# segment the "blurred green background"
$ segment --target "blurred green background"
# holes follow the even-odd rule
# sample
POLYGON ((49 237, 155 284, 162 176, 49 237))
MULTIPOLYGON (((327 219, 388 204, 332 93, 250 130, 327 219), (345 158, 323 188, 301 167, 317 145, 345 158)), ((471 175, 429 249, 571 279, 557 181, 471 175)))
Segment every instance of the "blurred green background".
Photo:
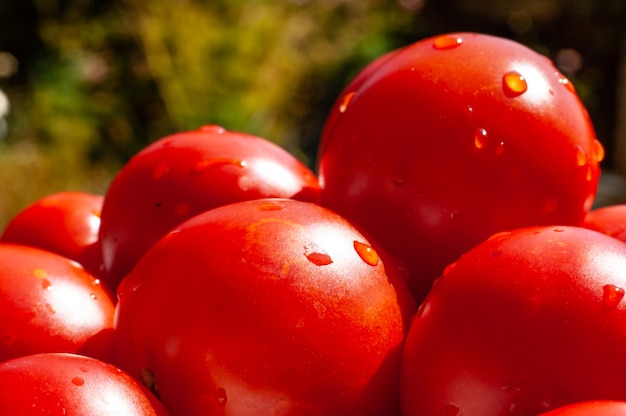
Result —
POLYGON ((626 174, 626 0, 267 0, 0 0, 0 228, 23 207, 45 194, 70 189, 103 194, 118 168, 143 146, 170 133, 207 124, 219 124, 228 129, 255 134, 277 142, 313 168, 318 138, 328 111, 343 86, 369 61, 388 51, 435 34, 452 31, 477 31, 514 39, 550 57, 575 84, 595 123, 597 133, 608 152, 602 169, 622 175, 626 174))

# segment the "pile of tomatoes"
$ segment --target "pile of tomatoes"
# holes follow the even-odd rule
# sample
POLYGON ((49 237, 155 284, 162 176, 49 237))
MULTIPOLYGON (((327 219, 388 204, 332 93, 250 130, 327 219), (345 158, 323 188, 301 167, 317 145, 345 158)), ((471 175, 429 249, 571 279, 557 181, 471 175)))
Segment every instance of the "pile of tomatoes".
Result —
POLYGON ((513 41, 476 33, 450 33, 422 40, 375 59, 347 85, 330 112, 321 138, 316 173, 269 140, 212 125, 168 135, 144 148, 117 173, 104 196, 68 191, 47 196, 21 211, 2 232, 0 242, 0 404, 3 414, 194 415, 405 415, 433 416, 566 415, 626 415, 626 390, 621 355, 626 349, 626 209, 621 205, 592 210, 604 154, 588 115, 570 81, 547 58, 513 41))

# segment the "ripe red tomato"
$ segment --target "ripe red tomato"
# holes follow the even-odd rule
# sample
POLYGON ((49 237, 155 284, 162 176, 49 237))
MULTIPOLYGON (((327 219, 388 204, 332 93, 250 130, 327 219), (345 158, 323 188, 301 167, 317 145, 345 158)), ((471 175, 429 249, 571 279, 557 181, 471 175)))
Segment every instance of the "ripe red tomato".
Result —
POLYGON ((172 228, 187 219, 206 210, 235 202, 266 197, 281 197, 315 201, 319 200, 319 186, 316 176, 303 164, 285 150, 273 143, 258 137, 236 132, 227 131, 218 126, 204 126, 198 130, 178 133, 166 137, 148 146, 132 158, 115 177, 106 193, 101 217, 100 238, 103 252, 104 278, 113 288, 130 271, 137 261, 151 245, 172 228))
POLYGON ((102 263, 101 251, 98 241, 98 236, 103 196, 83 192, 69 191, 64 191, 45 196, 20 211, 8 224, 0 237, 0 241, 24 244, 45 249, 77 261, 94 275, 100 275, 102 263))
POLYGON ((543 413, 539 416, 626 416, 626 402, 608 401, 589 401, 585 402, 581 402, 568 405, 543 413))
POLYGON ((152 387, 172 414, 189 416, 211 414, 250 415, 254 414, 393 415, 399 410, 399 375, 401 348, 415 303, 396 269, 385 264, 384 254, 375 251, 366 238, 338 215, 316 204, 286 199, 263 199, 237 203, 207 211, 175 228, 150 249, 120 285, 116 324, 116 350, 119 366, 152 387))
POLYGON ((130 416, 165 416, 169 414, 156 398, 129 375, 108 363, 88 357, 72 354, 48 353, 21 357, 0 363, 0 407, 4 416, 67 415, 130 416))
POLYGON ((0 243, 0 361, 29 354, 48 352, 74 352, 110 360, 112 352, 112 337, 115 307, 110 294, 97 280, 75 261, 38 248, 8 243, 0 243))
POLYGON ((502 415, 533 416, 559 406, 586 400, 626 400, 626 386, 623 381, 626 363, 618 359, 626 348, 626 303, 623 299, 626 286, 626 244, 603 234, 580 227, 559 227, 537 226, 497 234, 467 252, 438 279, 416 315, 406 341, 401 379, 403 415, 448 415, 481 416, 502 415))
POLYGON ((619 204, 615 205, 611 205, 591 210, 585 217, 583 224, 584 227, 598 231, 620 240, 626 242, 626 204, 619 204))
POLYGON ((347 105, 334 107, 342 114, 329 117, 333 128, 326 129, 320 145, 319 178, 322 189, 322 203, 359 225, 392 254, 404 260, 410 269, 410 284, 417 299, 423 299, 433 281, 451 261, 495 232, 531 225, 550 224, 580 224, 594 201, 603 151, 586 111, 571 84, 547 58, 516 42, 483 34, 454 33, 421 40, 396 52, 339 100, 347 105))

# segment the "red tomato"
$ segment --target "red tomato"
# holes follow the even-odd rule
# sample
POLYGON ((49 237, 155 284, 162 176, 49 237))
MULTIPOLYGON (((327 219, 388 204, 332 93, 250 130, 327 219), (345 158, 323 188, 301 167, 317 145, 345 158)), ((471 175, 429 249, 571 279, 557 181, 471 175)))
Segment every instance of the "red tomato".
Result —
POLYGON ((594 209, 587 214, 582 225, 587 228, 598 231, 620 240, 626 242, 626 204, 617 204, 594 209))
POLYGON ((333 127, 326 129, 320 145, 319 177, 322 188, 322 203, 359 225, 392 254, 404 260, 410 269, 410 284, 417 299, 423 299, 433 281, 450 261, 496 232, 529 225, 552 224, 579 225, 594 200, 603 152, 586 111, 570 83, 547 58, 513 41, 481 34, 455 33, 422 40, 397 51, 355 88, 338 99, 348 105, 334 107, 343 113, 335 120, 336 114, 329 117, 333 127))
POLYGON ((384 265, 384 255, 375 251, 367 240, 342 218, 316 204, 286 199, 264 199, 237 203, 207 211, 175 228, 150 249, 120 285, 116 324, 116 353, 121 367, 153 388, 172 414, 189 416, 210 414, 239 415, 301 414, 332 415, 394 415, 399 409, 398 387, 401 348, 410 318, 415 310, 414 301, 395 268, 384 265))
POLYGON ((105 195, 100 232, 106 281, 114 287, 132 268, 149 247, 172 228, 187 219, 203 211, 233 202, 266 197, 281 197, 318 201, 319 187, 316 177, 309 169, 281 147, 262 138, 241 133, 227 131, 218 126, 204 126, 198 130, 179 133, 166 137, 146 147, 128 162, 114 179, 105 195))
POLYGON ((623 299, 626 286, 626 244, 598 232, 580 227, 558 227, 536 226, 497 234, 467 252, 438 279, 416 315, 406 341, 401 379, 403 416, 450 415, 481 416, 502 415, 533 416, 559 406, 586 400, 626 400, 626 386, 623 381, 626 363, 619 358, 626 349, 626 303, 623 299))
POLYGON ((155 397, 130 376, 117 368, 102 361, 80 355, 56 353, 48 353, 21 357, 0 363, 0 408, 4 416, 66 415, 129 416, 166 416, 168 413, 155 397))
POLYGON ((0 241, 24 244, 45 249, 77 261, 93 274, 99 275, 102 267, 101 251, 98 241, 98 236, 103 196, 83 192, 65 191, 46 196, 36 201, 17 214, 8 224, 0 237, 0 241))
POLYGON ((626 402, 608 401, 590 401, 586 402, 581 402, 561 407, 541 414, 540 416, 626 416, 626 402))
POLYGON ((110 295, 94 277, 75 261, 38 248, 7 243, 0 243, 0 361, 29 354, 48 352, 76 352, 104 359, 111 359, 113 326, 115 307, 110 295))

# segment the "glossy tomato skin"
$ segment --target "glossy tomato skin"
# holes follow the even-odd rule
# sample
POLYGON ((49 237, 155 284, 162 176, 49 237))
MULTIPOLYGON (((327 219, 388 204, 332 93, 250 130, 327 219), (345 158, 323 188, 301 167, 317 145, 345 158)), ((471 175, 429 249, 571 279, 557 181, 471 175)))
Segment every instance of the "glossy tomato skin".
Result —
POLYGON ((8 243, 0 243, 0 361, 25 355, 47 352, 67 352, 84 354, 107 360, 112 360, 112 337, 115 308, 111 295, 100 283, 80 265, 74 261, 51 252, 33 247, 8 243))
POLYGON ((323 204, 358 224, 392 254, 401 258, 409 265, 411 286, 418 299, 423 299, 433 281, 451 261, 493 233, 529 225, 556 224, 578 225, 592 205, 595 196, 603 150, 596 137, 588 115, 571 84, 547 58, 513 41, 476 33, 453 33, 419 41, 400 50, 358 85, 343 112, 336 120, 331 116, 334 127, 325 131, 320 145, 319 172, 323 204))
POLYGON ((127 374, 112 365, 96 359, 75 354, 57 353, 47 353, 21 357, 0 363, 0 407, 4 416, 66 415, 131 416, 168 416, 167 412, 160 402, 134 379, 127 374))
POLYGON ((76 191, 63 191, 42 197, 25 208, 12 218, 3 231, 0 237, 0 241, 24 244, 45 249, 72 259, 80 263, 94 275, 100 275, 102 264, 101 251, 98 240, 100 221, 100 216, 103 200, 102 195, 76 191))
POLYGON ((398 383, 401 348, 415 303, 404 282, 393 267, 385 266, 383 254, 375 251, 367 240, 342 218, 316 204, 286 199, 264 199, 233 204, 205 212, 175 228, 150 249, 120 286, 116 323, 116 348, 119 366, 159 392, 160 398, 173 415, 256 415, 279 414, 302 415, 394 415, 399 411, 398 383))
POLYGON ((543 413, 539 416, 626 416, 626 402, 610 401, 589 401, 585 402, 581 402, 568 405, 543 413))
POLYGON ((281 197, 315 201, 319 200, 319 186, 316 176, 304 165, 293 156, 277 145, 260 137, 226 130, 219 126, 209 125, 194 131, 181 132, 163 138, 145 148, 136 155, 119 171, 106 193, 101 219, 100 237, 103 253, 105 280, 115 287, 147 249, 169 230, 189 218, 206 210, 230 203, 266 197, 281 197))
POLYGON ((615 204, 594 209, 588 212, 581 226, 598 231, 620 240, 626 243, 626 204, 615 204))
POLYGON ((626 285, 626 244, 598 232, 580 227, 559 227, 537 226, 499 233, 467 252, 438 279, 416 315, 406 341, 401 379, 402 408, 405 416, 420 415, 461 414, 465 416, 516 415, 535 415, 570 403, 588 400, 626 400, 626 387, 621 380, 626 364, 611 357, 619 357, 626 346, 626 302, 623 298, 626 285))

